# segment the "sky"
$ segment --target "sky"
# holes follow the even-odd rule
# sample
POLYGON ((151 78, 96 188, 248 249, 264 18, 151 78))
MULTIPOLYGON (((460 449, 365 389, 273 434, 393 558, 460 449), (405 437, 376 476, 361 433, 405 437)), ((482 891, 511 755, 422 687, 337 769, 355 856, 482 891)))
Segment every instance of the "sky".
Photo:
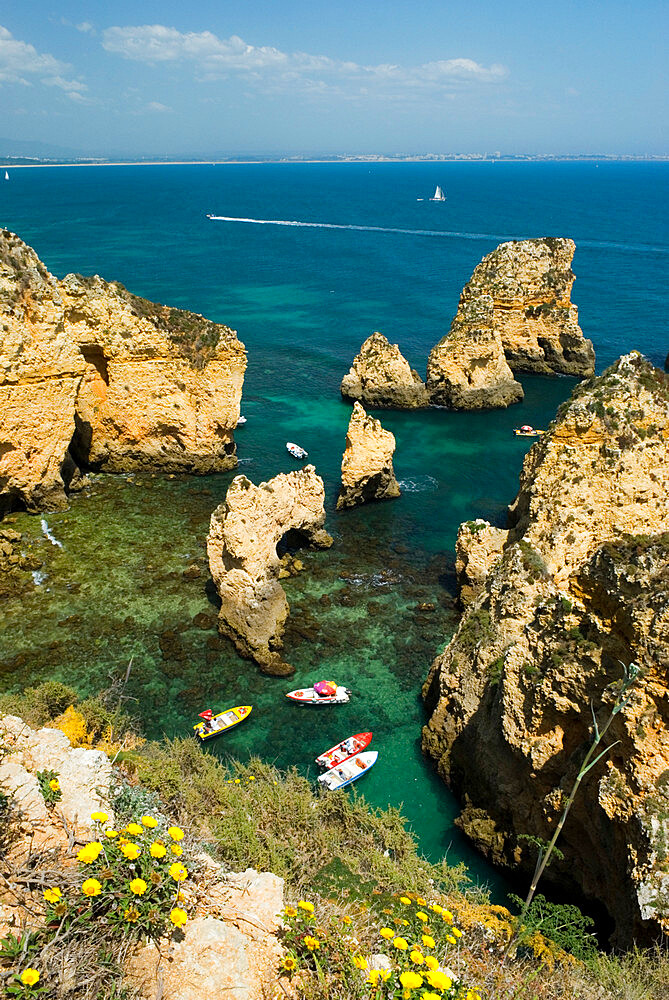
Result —
POLYGON ((401 0, 161 0, 117 0, 113 3, 70 0, 0 1, 0 155, 52 146, 83 156, 201 156, 341 153, 668 154, 667 122, 669 7, 665 0, 401 0))

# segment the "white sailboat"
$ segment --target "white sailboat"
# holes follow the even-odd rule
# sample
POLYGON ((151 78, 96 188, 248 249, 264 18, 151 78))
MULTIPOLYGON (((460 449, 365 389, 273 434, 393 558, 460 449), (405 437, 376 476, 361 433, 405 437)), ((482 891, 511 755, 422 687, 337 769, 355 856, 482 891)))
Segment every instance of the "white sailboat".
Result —
POLYGON ((433 197, 429 200, 436 202, 442 202, 446 200, 446 197, 441 187, 437 184, 433 197))
POLYGON ((6 169, 4 178, 7 182, 10 179, 8 171, 6 169))

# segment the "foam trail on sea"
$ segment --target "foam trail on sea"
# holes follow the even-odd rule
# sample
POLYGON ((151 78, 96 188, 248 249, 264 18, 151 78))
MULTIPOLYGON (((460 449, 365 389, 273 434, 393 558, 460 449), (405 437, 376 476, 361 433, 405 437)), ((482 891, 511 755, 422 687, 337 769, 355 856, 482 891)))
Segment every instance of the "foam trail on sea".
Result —
MULTIPOLYGON (((312 222, 293 220, 277 220, 207 215, 208 220, 232 223, 341 230, 397 234, 428 237, 457 238, 471 240, 480 240, 501 242, 515 240, 528 239, 527 235, 523 236, 459 231, 412 229, 318 222, 312 222)), ((582 247, 620 250, 645 253, 669 254, 669 247, 583 239, 577 239, 577 244, 582 247)))
POLYGON ((405 492, 420 492, 433 491, 438 489, 438 482, 433 476, 425 475, 399 480, 398 484, 401 490, 405 492))
POLYGON ((64 548, 61 542, 53 536, 45 519, 41 519, 41 525, 42 531, 44 535, 54 546, 64 548))

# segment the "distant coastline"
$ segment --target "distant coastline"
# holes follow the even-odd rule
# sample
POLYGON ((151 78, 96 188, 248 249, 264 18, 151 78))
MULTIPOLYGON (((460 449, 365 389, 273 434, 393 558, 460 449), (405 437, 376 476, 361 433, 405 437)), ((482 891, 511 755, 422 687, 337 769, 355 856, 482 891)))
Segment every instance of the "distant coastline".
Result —
POLYGON ((462 154, 446 155, 429 154, 397 155, 368 154, 364 155, 339 155, 315 157, 289 156, 199 159, 108 159, 5 157, 0 159, 0 169, 40 168, 51 167, 91 167, 181 165, 228 165, 364 163, 496 163, 609 162, 641 162, 664 163, 669 162, 669 154, 645 154, 641 155, 623 154, 543 155, 462 154))

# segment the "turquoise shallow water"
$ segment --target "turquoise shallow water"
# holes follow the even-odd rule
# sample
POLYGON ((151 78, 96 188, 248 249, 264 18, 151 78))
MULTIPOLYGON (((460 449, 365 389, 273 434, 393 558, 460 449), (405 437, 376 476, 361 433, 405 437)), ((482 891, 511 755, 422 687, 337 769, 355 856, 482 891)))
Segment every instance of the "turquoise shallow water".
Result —
POLYGON ((594 341, 600 369, 625 349, 640 348, 659 364, 668 350, 663 307, 669 242, 665 220, 668 167, 646 164, 453 164, 181 166, 16 170, 0 190, 0 221, 32 245, 54 273, 99 273, 155 300, 190 308, 237 328, 250 353, 242 408, 249 421, 237 434, 240 470, 257 482, 296 467, 283 447, 288 438, 304 445, 325 482, 333 550, 304 556, 306 571, 285 584, 292 610, 285 651, 297 671, 294 681, 265 678, 216 635, 216 603, 203 558, 209 514, 223 496, 233 474, 197 479, 151 476, 94 476, 90 490, 73 497, 69 511, 46 517, 60 549, 44 538, 39 518, 16 514, 13 521, 43 561, 44 582, 21 600, 5 601, 0 647, 2 684, 14 690, 52 676, 92 692, 133 659, 130 690, 150 735, 185 733, 202 707, 250 702, 255 706, 251 720, 211 746, 211 753, 261 756, 306 768, 315 755, 349 733, 372 728, 380 762, 358 788, 374 804, 402 804, 427 856, 465 860, 480 879, 494 878, 452 826, 458 807, 420 753, 421 687, 431 661, 455 628, 453 546, 459 521, 480 515, 502 524, 528 445, 510 433, 521 422, 545 426, 574 383, 568 379, 523 378, 526 396, 522 406, 487 414, 383 413, 382 420, 397 435, 396 472, 405 490, 398 501, 337 514, 334 505, 349 408, 339 397, 338 384, 362 341, 374 329, 382 330, 422 372, 429 349, 448 328, 462 286, 481 257, 503 238, 569 234, 577 241, 575 297, 584 331, 594 341), (284 690, 326 676, 339 678, 356 691, 350 705, 314 714, 284 701, 284 690), (209 222, 205 214, 440 232, 432 235, 209 222), (436 182, 446 189, 444 205, 415 201, 433 191, 436 182), (186 581, 182 572, 196 561, 203 573, 186 581), (436 605, 430 613, 416 609, 424 601, 436 605))

